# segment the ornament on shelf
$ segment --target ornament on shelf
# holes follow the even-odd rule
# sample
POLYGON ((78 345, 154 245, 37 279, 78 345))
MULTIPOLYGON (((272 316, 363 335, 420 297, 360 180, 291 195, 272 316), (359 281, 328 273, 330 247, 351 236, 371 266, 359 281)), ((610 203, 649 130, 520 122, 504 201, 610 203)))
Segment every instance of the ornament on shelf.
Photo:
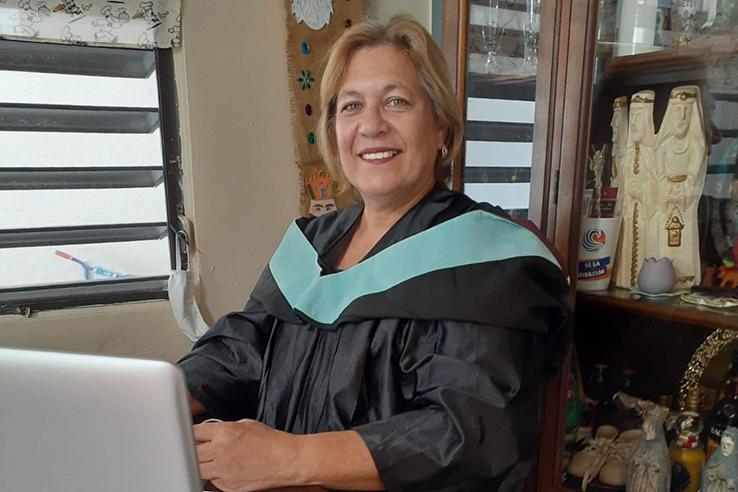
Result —
MULTIPOLYGON (((655 168, 656 138, 653 119, 653 106, 655 95, 653 90, 644 90, 634 94, 631 98, 625 157, 620 180, 622 191, 617 194, 622 197, 621 211, 623 216, 621 239, 616 256, 618 260, 615 266, 614 281, 618 287, 631 288, 636 286, 637 275, 645 256, 645 229, 648 224, 652 207, 651 185, 655 168)), ((648 255, 652 256, 667 256, 665 255, 648 255)))
POLYGON ((665 408, 656 406, 644 417, 643 432, 639 446, 629 461, 626 489, 629 492, 666 492, 670 491, 671 473, 671 464, 664 434, 663 423, 669 411, 665 408))
POLYGON ((736 450, 736 442, 738 442, 738 428, 734 427, 727 427, 723 433, 721 438, 719 451, 712 454, 702 473, 701 492, 726 492, 735 491, 738 487, 738 456, 736 450))

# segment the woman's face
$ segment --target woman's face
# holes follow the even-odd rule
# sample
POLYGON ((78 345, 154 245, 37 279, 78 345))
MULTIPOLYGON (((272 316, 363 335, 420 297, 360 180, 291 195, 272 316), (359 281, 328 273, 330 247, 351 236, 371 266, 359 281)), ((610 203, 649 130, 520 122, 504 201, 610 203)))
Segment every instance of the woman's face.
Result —
POLYGON ((367 204, 372 200, 399 206, 406 202, 415 200, 430 190, 435 180, 434 168, 436 156, 444 141, 445 132, 439 128, 433 113, 431 100, 423 89, 418 74, 405 54, 388 45, 360 49, 353 55, 337 97, 336 133, 340 162, 347 179, 359 192, 367 204))

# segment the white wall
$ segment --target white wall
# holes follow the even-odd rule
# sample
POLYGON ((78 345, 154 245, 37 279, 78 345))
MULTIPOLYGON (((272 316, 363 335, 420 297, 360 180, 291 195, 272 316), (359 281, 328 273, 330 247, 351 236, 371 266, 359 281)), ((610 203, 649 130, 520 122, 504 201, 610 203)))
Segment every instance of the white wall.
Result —
MULTIPOLYGON (((183 47, 175 56, 178 84, 185 177, 186 211, 194 224, 195 244, 199 252, 194 265, 200 277, 198 296, 207 322, 243 306, 253 285, 290 220, 298 213, 298 174, 294 165, 284 47, 286 36, 283 2, 275 0, 183 0, 183 47)), ((0 316, 0 346, 30 347, 123 355, 139 355, 175 360, 189 349, 190 344, 178 331, 166 301, 151 302, 44 312, 27 319, 21 316, 0 316)), ((399 12, 409 12, 430 28, 430 0, 366 0, 368 15, 384 20, 399 12)))
POLYGON ((400 14, 407 14, 413 17, 423 24, 427 30, 431 31, 431 0, 365 0, 365 8, 368 16, 383 22, 388 21, 392 16, 400 14))

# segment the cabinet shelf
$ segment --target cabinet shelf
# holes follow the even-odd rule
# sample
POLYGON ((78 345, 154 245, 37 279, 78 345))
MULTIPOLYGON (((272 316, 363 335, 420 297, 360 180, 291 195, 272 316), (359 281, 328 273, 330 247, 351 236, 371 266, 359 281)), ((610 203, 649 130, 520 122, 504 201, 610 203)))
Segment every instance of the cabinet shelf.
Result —
POLYGON ((715 36, 703 41, 697 40, 692 45, 685 47, 677 47, 664 50, 612 58, 608 59, 604 65, 604 78, 631 85, 659 84, 677 81, 695 81, 707 79, 708 65, 717 65, 720 60, 735 59, 738 55, 738 39, 721 36, 715 36))
POLYGON ((536 76, 527 76, 521 77, 478 74, 469 74, 467 84, 467 93, 468 97, 473 97, 535 101, 536 83, 536 76))
POLYGON ((706 79, 706 58, 707 54, 704 49, 680 48, 668 50, 613 58, 606 61, 604 68, 604 79, 631 86, 670 83, 676 80, 685 81, 697 81, 706 79))
POLYGON ((738 330, 738 307, 722 309, 711 308, 687 303, 676 297, 652 300, 636 294, 631 294, 627 289, 612 288, 605 291, 577 292, 577 306, 596 308, 604 307, 616 309, 621 312, 700 326, 719 327, 727 329, 738 330))

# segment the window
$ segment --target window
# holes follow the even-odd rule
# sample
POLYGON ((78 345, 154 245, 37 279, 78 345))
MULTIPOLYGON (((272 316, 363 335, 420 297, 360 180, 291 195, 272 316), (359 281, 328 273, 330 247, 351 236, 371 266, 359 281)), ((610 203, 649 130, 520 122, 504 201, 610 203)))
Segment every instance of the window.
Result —
POLYGON ((171 50, 140 50, 0 41, 0 313, 26 313, 30 310, 166 297, 167 279, 174 263, 174 228, 182 209, 179 182, 179 143, 171 50))

